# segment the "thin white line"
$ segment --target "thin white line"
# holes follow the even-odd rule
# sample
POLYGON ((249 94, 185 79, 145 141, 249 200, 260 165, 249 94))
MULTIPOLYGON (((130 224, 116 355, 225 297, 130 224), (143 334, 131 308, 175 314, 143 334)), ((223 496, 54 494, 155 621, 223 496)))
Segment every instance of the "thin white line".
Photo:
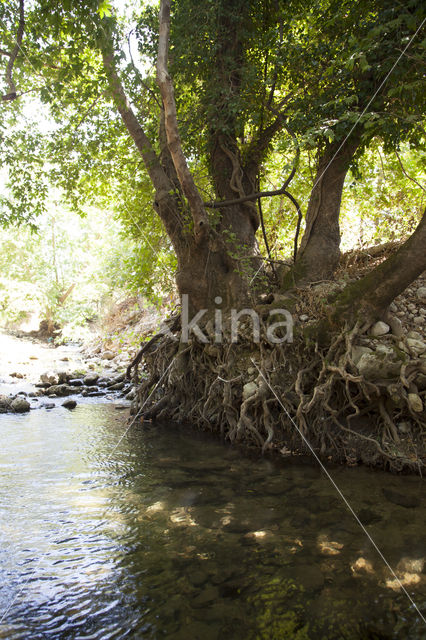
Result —
MULTIPOLYGON (((177 356, 174 356, 166 370, 162 375, 146 399, 136 415, 129 425, 105 460, 105 464, 109 461, 119 445, 126 436, 133 425, 141 414, 142 410, 169 370, 177 356)), ((40 564, 42 559, 46 556, 46 552, 40 556, 31 573, 28 578, 23 584, 18 592, 9 604, 3 613, 0 618, 0 625, 16 601, 21 595, 40 564)), ((66 526, 68 523, 64 523, 55 534, 57 538, 66 526)), ((71 480, 75 477, 72 475, 70 479, 71 480)))
POLYGON ((422 620, 426 624, 426 620, 420 611, 416 604, 403 585, 373 539, 371 535, 364 526, 344 495, 320 459, 310 443, 299 428, 296 423, 255 361, 250 357, 251 362, 256 368, 266 383, 278 402, 284 410, 286 414, 298 432, 305 444, 306 444, 328 478, 357 522, 376 550, 383 561, 397 581, 401 588, 416 610, 422 620))

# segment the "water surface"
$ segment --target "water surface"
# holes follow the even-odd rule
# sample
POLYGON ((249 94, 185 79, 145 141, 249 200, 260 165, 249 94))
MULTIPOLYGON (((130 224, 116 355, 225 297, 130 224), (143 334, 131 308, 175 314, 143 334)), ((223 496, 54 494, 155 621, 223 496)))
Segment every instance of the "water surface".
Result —
MULTIPOLYGON (((279 466, 264 458, 250 458, 208 436, 169 426, 134 425, 124 437, 127 416, 110 405, 86 404, 71 412, 58 408, 53 411, 36 410, 25 416, 0 415, 0 618, 7 609, 0 627, 0 639, 89 639, 130 638, 215 639, 424 638, 426 629, 415 609, 321 470, 315 465, 287 461, 279 466)), ((331 473, 421 611, 426 614, 426 594, 423 487, 420 478, 391 476, 362 469, 331 469, 331 473)))

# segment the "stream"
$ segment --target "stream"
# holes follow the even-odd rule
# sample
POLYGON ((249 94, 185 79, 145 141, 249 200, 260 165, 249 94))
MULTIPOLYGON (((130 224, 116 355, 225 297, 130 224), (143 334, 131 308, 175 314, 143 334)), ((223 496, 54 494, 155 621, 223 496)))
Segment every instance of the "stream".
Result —
POLYGON ((264 457, 250 456, 205 434, 172 425, 135 424, 127 431, 128 412, 117 411, 114 405, 87 400, 71 412, 59 406, 53 411, 38 409, 24 415, 0 414, 0 639, 100 639, 121 638, 232 639, 425 638, 425 626, 400 583, 424 616, 426 604, 423 485, 419 477, 397 477, 361 468, 332 468, 331 474, 398 577, 391 573, 322 470, 312 462, 290 458, 278 463, 264 457))

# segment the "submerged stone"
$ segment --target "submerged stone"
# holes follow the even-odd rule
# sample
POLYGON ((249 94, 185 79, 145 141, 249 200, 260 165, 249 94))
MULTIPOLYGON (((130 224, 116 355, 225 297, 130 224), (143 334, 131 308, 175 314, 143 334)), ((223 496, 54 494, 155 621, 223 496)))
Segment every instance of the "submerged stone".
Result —
POLYGON ((19 413, 24 413, 30 411, 30 405, 28 401, 23 398, 16 397, 12 402, 11 401, 10 407, 14 412, 19 413))

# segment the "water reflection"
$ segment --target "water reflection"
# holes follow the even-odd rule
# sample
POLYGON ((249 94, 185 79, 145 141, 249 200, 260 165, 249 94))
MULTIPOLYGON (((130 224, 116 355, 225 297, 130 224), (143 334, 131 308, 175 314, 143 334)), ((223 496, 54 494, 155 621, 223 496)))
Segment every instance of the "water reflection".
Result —
MULTIPOLYGON (((34 412, 27 416, 0 416, 4 447, 0 455, 0 606, 3 611, 13 598, 17 598, 0 627, 0 638, 126 638, 269 638, 422 638, 424 627, 404 593, 318 468, 288 461, 280 469, 266 459, 246 458, 237 451, 203 436, 164 427, 134 427, 109 457, 125 428, 123 416, 107 405, 79 407, 74 413, 59 410, 55 413, 34 412)), ((399 496, 408 495, 407 505, 419 503, 423 485, 418 479, 391 477, 361 469, 332 471, 335 479, 420 609, 426 605, 424 530, 424 507, 404 507, 399 496)))

